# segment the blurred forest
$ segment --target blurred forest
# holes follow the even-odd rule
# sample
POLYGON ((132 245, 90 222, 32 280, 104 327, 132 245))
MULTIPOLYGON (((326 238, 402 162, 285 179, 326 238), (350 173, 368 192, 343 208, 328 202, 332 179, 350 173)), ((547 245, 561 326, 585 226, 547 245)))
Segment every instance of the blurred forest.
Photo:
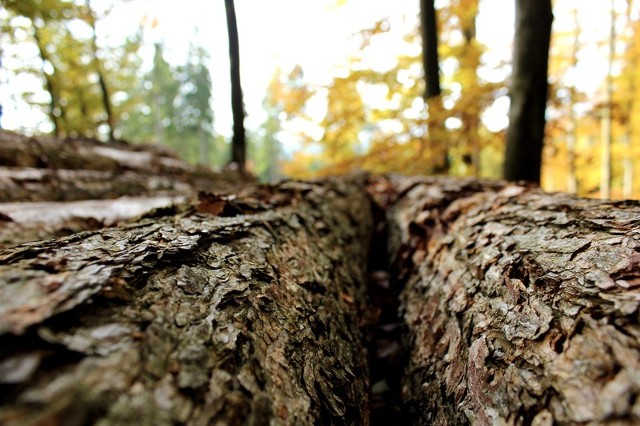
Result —
MULTIPOLYGON (((437 174, 501 178, 506 129, 491 123, 504 121, 505 110, 495 107, 507 103, 510 63, 491 60, 493 53, 476 38, 476 20, 486 0, 436 1, 442 92, 439 99, 424 101, 420 20, 416 13, 413 29, 404 35, 398 50, 381 49, 397 23, 384 17, 353 35, 360 46, 325 85, 310 84, 302 67, 276 67, 262 104, 267 118, 260 127, 249 131, 249 169, 266 181, 281 176, 305 178, 344 173, 358 168, 377 172, 398 171, 410 174, 437 174), (372 67, 369 58, 382 52, 395 60, 392 67, 372 67), (310 112, 311 104, 321 102, 325 112, 321 119, 310 112), (287 147, 283 134, 293 130, 297 149, 287 147), (308 129, 321 128, 320 134, 308 129)), ((192 44, 182 65, 168 63, 163 42, 145 37, 156 25, 152 18, 142 20, 138 32, 128 35, 124 44, 114 45, 101 40, 95 27, 107 18, 113 6, 126 0, 3 0, 0 12, 2 85, 11 84, 20 74, 32 76, 22 99, 47 116, 37 128, 17 130, 72 136, 122 139, 136 143, 161 143, 171 147, 189 162, 220 166, 229 160, 228 140, 215 133, 212 88, 207 45, 192 44), (152 47, 152 59, 145 61, 140 51, 152 47)), ((584 23, 592 2, 573 0, 555 0, 549 75, 550 88, 541 186, 548 191, 566 191, 589 197, 640 198, 640 104, 634 101, 639 90, 640 18, 633 0, 600 0, 608 4, 607 35, 595 41, 584 23), (599 55, 607 70, 606 75, 579 75, 580 62, 590 55, 599 55)), ((331 7, 342 9, 350 0, 332 1, 331 7)))

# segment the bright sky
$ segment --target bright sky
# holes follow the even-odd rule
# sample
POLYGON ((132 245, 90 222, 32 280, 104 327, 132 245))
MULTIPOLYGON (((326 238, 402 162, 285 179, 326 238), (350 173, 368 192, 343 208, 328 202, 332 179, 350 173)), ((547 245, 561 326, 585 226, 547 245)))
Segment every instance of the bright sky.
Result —
MULTIPOLYGON (((302 66, 306 80, 313 84, 319 85, 328 83, 334 69, 345 63, 347 58, 357 47, 356 42, 350 40, 351 34, 370 25, 390 11, 399 16, 406 14, 413 15, 417 9, 418 1, 398 1, 391 7, 387 1, 352 0, 347 5, 337 9, 331 6, 332 0, 317 1, 281 0, 258 1, 252 0, 235 0, 239 31, 241 58, 241 76, 247 113, 247 127, 255 128, 266 119, 262 106, 267 86, 277 65, 286 71, 297 64, 302 66)), ((159 20, 158 37, 164 38, 171 55, 170 59, 179 62, 185 57, 189 38, 194 37, 194 27, 198 28, 198 43, 210 48, 212 59, 210 68, 213 81, 214 107, 216 130, 221 134, 230 135, 231 129, 228 47, 224 2, 203 0, 181 0, 179 9, 172 0, 140 0, 136 6, 141 12, 152 11, 159 20)))
MULTIPOLYGON (((418 0, 399 0, 392 3, 380 0, 349 0, 345 6, 335 7, 336 0, 301 1, 297 0, 235 0, 239 31, 241 58, 241 75, 247 113, 246 127, 256 129, 265 118, 262 103, 269 82, 277 65, 286 71, 298 63, 305 71, 305 80, 314 85, 328 84, 331 77, 357 48, 357 41, 351 39, 351 35, 360 30, 371 26, 380 18, 390 16, 400 40, 403 33, 415 25, 419 4, 418 0)), ((111 12, 110 19, 99 25, 99 40, 103 43, 119 44, 123 37, 134 32, 144 17, 157 18, 158 24, 155 30, 147 33, 149 50, 142 55, 151 58, 152 42, 162 38, 167 48, 167 59, 174 64, 184 63, 190 40, 209 49, 211 54, 210 70, 213 82, 213 97, 216 131, 226 136, 231 135, 231 122, 228 47, 224 2, 205 0, 182 0, 178 3, 172 0, 137 0, 122 3, 111 12)), ((30 117, 25 105, 16 105, 8 92, 0 87, 0 101, 5 107, 2 123, 5 128, 28 127, 35 117, 30 117)), ((497 13, 504 17, 504 29, 509 32, 509 7, 494 7, 505 0, 485 0, 488 14, 497 13)), ((394 59, 394 46, 388 45, 384 56, 373 65, 380 67, 394 59)), ((500 44, 509 37, 493 37, 494 31, 485 35, 500 44)), ((92 2, 100 8, 99 1, 92 2)))
MULTIPOLYGON (((344 7, 332 7, 336 0, 301 1, 297 0, 235 0, 239 32, 241 56, 241 73, 247 113, 247 128, 256 129, 265 118, 261 105, 269 82, 277 65, 286 70, 297 64, 302 66, 307 81, 314 85, 325 85, 357 47, 350 35, 369 26, 382 17, 390 17, 401 39, 402 34, 416 24, 419 0, 398 0, 391 2, 380 0, 349 0, 344 7)), ((124 36, 133 32, 145 16, 158 19, 159 26, 147 35, 149 50, 142 55, 150 58, 153 40, 163 39, 168 49, 166 59, 175 64, 184 63, 190 39, 211 51, 210 69, 213 83, 215 126, 217 132, 226 136, 231 135, 231 122, 227 33, 223 1, 199 0, 136 0, 131 2, 123 2, 113 11, 110 20, 101 24, 99 37, 102 42, 119 43, 124 36)), ((478 39, 491 49, 484 59, 489 67, 510 62, 514 16, 514 1, 502 0, 482 0, 481 13, 478 19, 478 39)), ((605 37, 608 28, 607 11, 608 1, 598 1, 590 5, 584 19, 585 43, 596 43, 605 37)), ((29 122, 28 111, 11 103, 10 94, 6 88, 0 87, 0 101, 5 107, 2 123, 5 128, 17 128, 29 122)), ((602 58, 592 54, 595 58, 584 57, 584 69, 589 71, 580 78, 586 82, 598 81, 605 69, 602 58)), ((508 101, 506 97, 498 101, 491 114, 496 129, 506 126, 506 116, 508 101)), ((371 65, 384 68, 386 62, 394 59, 394 44, 390 42, 383 50, 383 55, 371 65)), ((568 9, 556 10, 556 27, 562 28, 570 18, 568 9)), ((580 0, 565 0, 557 4, 568 5, 580 0)), ((626 0, 616 0, 619 8, 623 8, 626 0)), ((509 70, 504 68, 497 72, 501 75, 509 70)), ((491 78, 491 72, 486 72, 485 78, 491 78)))

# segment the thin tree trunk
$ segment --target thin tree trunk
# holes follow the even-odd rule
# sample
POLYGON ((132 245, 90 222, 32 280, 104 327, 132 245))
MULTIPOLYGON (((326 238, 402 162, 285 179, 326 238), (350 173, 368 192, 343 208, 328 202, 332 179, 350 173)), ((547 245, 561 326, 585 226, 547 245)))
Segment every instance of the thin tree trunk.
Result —
MULTIPOLYGON (((469 9, 464 11, 466 16, 461 17, 461 26, 464 39, 464 52, 461 57, 460 66, 472 75, 474 88, 479 86, 478 72, 477 71, 480 65, 480 55, 476 53, 476 21, 479 8, 479 1, 469 2, 469 9)), ((471 176, 480 177, 480 158, 481 150, 479 134, 480 123, 479 108, 472 108, 472 111, 464 111, 463 114, 464 131, 470 163, 471 176)))
POLYGON ((420 146, 419 158, 424 158, 430 166, 429 173, 438 174, 446 174, 449 169, 447 138, 443 136, 443 126, 442 116, 443 112, 441 94, 438 46, 438 24, 434 0, 420 0, 420 7, 421 31, 423 45, 422 54, 425 88, 425 96, 428 116, 426 125, 428 129, 428 139, 423 141, 420 146))
MULTIPOLYGON (((2 128, 2 121, 3 109, 2 104, 0 104, 0 131, 2 128)), ((0 70, 2 67, 2 63, 1 59, 2 55, 2 49, 0 49, 0 70)))
POLYGON ((435 9, 434 0, 421 0, 421 28, 423 44, 423 68, 425 76, 426 89, 425 96, 427 99, 441 95, 440 80, 440 74, 438 48, 438 41, 437 18, 435 9))
POLYGON ((210 135, 206 132, 204 130, 200 125, 198 128, 199 156, 199 163, 204 165, 209 166, 211 162, 210 159, 211 153, 210 155, 211 150, 210 141, 210 135))
POLYGON ((72 130, 72 126, 70 124, 70 131, 67 133, 72 137, 96 137, 96 127, 100 123, 89 122, 91 123, 86 123, 83 121, 90 117, 89 111, 90 109, 90 102, 87 101, 87 94, 86 85, 85 87, 78 85, 75 88, 75 95, 77 98, 78 107, 80 111, 80 117, 82 117, 82 121, 77 121, 75 124, 80 131, 72 130))
POLYGON ((151 425, 191 424, 267 425, 272 424, 368 424, 368 374, 361 321, 368 308, 365 286, 367 254, 372 223, 369 201, 362 187, 341 180, 322 184, 291 183, 248 190, 234 197, 204 195, 194 207, 172 217, 157 212, 148 218, 126 226, 0 251, 0 380, 4 389, 0 401, 0 423, 8 425, 43 424, 128 424, 151 425))
POLYGON ((62 127, 59 116, 62 112, 62 108, 58 101, 58 95, 57 88, 54 82, 54 78, 46 72, 44 64, 48 61, 53 68, 53 63, 49 58, 46 48, 42 40, 39 29, 36 23, 32 21, 33 31, 33 36, 41 59, 43 63, 42 72, 45 82, 45 86, 50 98, 48 115, 54 127, 53 132, 54 136, 62 136, 62 127))
MULTIPOLYGON (((625 145, 623 162, 623 197, 629 199, 633 196, 634 188, 634 159, 633 150, 634 127, 633 112, 635 104, 634 98, 636 89, 636 72, 634 72, 638 65, 637 43, 635 37, 630 40, 628 50, 631 52, 630 65, 629 69, 634 70, 628 73, 628 92, 627 111, 628 117, 624 140, 625 145)), ((633 2, 630 0, 627 6, 627 23, 631 25, 632 19, 631 17, 633 2)))
POLYGON ((93 57, 93 64, 98 77, 98 81, 101 93, 101 98, 106 117, 105 123, 108 127, 108 140, 115 140, 115 117, 111 100, 110 91, 107 83, 105 74, 102 63, 98 55, 97 37, 96 28, 96 18, 91 5, 91 0, 87 0, 87 20, 92 30, 91 46, 93 57))
POLYGON ((507 136, 504 171, 505 178, 509 180, 521 180, 539 183, 540 178, 545 127, 545 115, 548 86, 547 75, 551 28, 553 19, 551 0, 516 0, 516 26, 513 59, 513 71, 511 81, 511 101, 509 117, 510 121, 507 136), (533 50, 530 46, 537 46, 533 50))
MULTIPOLYGON (((575 86, 570 88, 571 97, 569 101, 567 114, 569 127, 567 133, 567 142, 566 140, 568 155, 568 167, 567 190, 569 193, 576 194, 578 190, 578 185, 576 169, 576 147, 578 136, 577 127, 578 129, 578 121, 574 109, 576 90, 575 86)), ((573 21, 575 29, 573 47, 570 67, 575 71, 578 61, 578 54, 580 43, 580 24, 578 14, 578 6, 577 3, 573 10, 573 21)))
POLYGON ((274 182, 278 178, 279 172, 279 144, 274 135, 266 139, 268 144, 268 155, 269 163, 267 167, 266 177, 269 182, 274 182))
POLYGON ((398 290, 404 287, 400 300, 407 329, 406 344, 408 363, 402 389, 406 404, 401 411, 407 415, 400 424, 550 425, 555 424, 639 424, 640 402, 635 396, 640 388, 640 340, 636 315, 640 306, 636 285, 640 280, 640 205, 580 199, 564 194, 549 194, 536 189, 514 185, 502 187, 500 183, 422 178, 396 182, 400 199, 388 209, 389 249, 398 290))
POLYGON ((231 162, 237 164, 240 169, 244 170, 246 163, 246 139, 244 125, 244 111, 243 98, 240 77, 240 66, 239 43, 237 24, 234 4, 234 0, 225 0, 227 22, 229 43, 231 89, 233 121, 232 153, 231 158, 231 162))
MULTIPOLYGON (((630 119, 627 125, 624 137, 625 152, 623 162, 623 198, 628 199, 633 198, 634 186, 634 157, 633 136, 634 138, 633 120, 630 119)), ((633 95, 629 95, 631 96, 628 102, 628 109, 631 113, 634 104, 633 95)), ((635 89, 635 83, 632 83, 630 93, 632 93, 635 89)), ((632 76, 629 78, 633 79, 636 77, 632 76)))
POLYGON ((612 164, 611 151, 613 140, 612 117, 613 79, 612 71, 615 54, 615 20, 616 16, 614 0, 611 0, 610 13, 609 50, 607 77, 605 79, 604 96, 601 120, 601 171, 600 196, 605 199, 611 198, 611 185, 612 175, 611 168, 612 164))

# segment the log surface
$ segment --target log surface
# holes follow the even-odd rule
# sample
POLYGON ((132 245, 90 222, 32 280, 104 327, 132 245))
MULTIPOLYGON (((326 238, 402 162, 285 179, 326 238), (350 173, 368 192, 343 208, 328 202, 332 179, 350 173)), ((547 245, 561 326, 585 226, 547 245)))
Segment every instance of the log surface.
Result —
POLYGON ((408 360, 403 383, 404 412, 409 413, 405 424, 504 424, 508 425, 597 424, 639 424, 640 415, 640 204, 636 202, 613 202, 579 199, 563 194, 548 194, 523 186, 443 179, 412 180, 388 211, 391 256, 404 289, 401 296, 402 311, 408 330, 405 339, 408 360))
POLYGON ((320 184, 284 183, 275 187, 262 187, 234 196, 207 195, 193 207, 156 212, 138 222, 100 231, 76 234, 62 239, 22 245, 0 253, 0 423, 9 425, 40 424, 139 424, 143 425, 200 424, 260 425, 265 424, 368 424, 368 375, 361 320, 367 308, 365 278, 371 219, 369 200, 362 186, 337 181, 320 184))
POLYGON ((90 139, 63 139, 46 136, 28 137, 0 129, 0 202, 39 201, 72 201, 94 199, 109 199, 122 196, 192 194, 200 190, 210 191, 221 190, 248 183, 253 180, 235 170, 216 171, 204 166, 194 166, 181 160, 170 150, 160 145, 147 144, 135 145, 120 141, 102 142, 90 139))
POLYGON ((175 203, 185 202, 186 196, 151 196, 149 197, 123 197, 113 200, 90 200, 67 202, 0 203, 0 248, 9 247, 27 242, 41 240, 70 235, 77 232, 95 230, 113 226, 121 222, 131 219, 158 208, 168 207, 175 203))

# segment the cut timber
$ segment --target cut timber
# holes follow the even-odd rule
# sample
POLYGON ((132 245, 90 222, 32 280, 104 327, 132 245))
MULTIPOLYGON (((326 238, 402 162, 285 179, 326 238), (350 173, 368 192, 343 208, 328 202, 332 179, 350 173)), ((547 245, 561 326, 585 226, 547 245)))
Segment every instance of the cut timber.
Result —
POLYGON ((77 232, 95 230, 116 225, 120 222, 145 214, 155 209, 168 207, 175 203, 185 202, 185 196, 152 196, 150 197, 123 197, 113 200, 90 200, 66 202, 0 203, 0 248, 8 247, 26 242, 66 236, 77 232))
POLYGON ((119 141, 102 142, 89 139, 63 139, 46 136, 28 137, 14 133, 0 130, 0 202, 35 201, 71 201, 93 199, 106 199, 124 196, 149 195, 153 193, 170 194, 193 194, 199 190, 214 191, 248 183, 252 179, 236 170, 215 171, 203 166, 193 166, 177 158, 175 154, 165 147, 150 144, 134 145, 119 141))
POLYGON ((596 424, 636 424, 640 423, 640 204, 633 202, 609 202, 580 199, 561 194, 547 194, 532 188, 465 181, 430 179, 412 181, 389 210, 390 250, 405 287, 400 298, 409 333, 406 338, 409 359, 402 390, 409 416, 405 424, 505 424, 509 425, 596 424))
POLYGON ((207 182, 191 182, 187 179, 182 179, 170 176, 150 175, 127 171, 110 172, 89 170, 72 170, 17 168, 6 168, 0 167, 0 202, 65 201, 111 199, 123 196, 133 196, 143 194, 182 194, 195 193, 196 189, 223 190, 225 181, 221 180, 217 181, 213 179, 207 182))
POLYGON ((260 187, 235 196, 204 195, 194 207, 172 212, 162 211, 134 223, 95 232, 77 234, 57 240, 22 245, 0 253, 0 424, 128 424, 147 425, 192 424, 266 425, 271 424, 367 424, 368 374, 360 321, 368 304, 365 287, 366 261, 372 222, 369 203, 362 185, 335 181, 316 184, 284 183, 275 187, 260 187))
POLYGON ((52 169, 116 171, 129 170, 151 172, 155 174, 171 175, 190 171, 190 166, 178 159, 176 155, 168 149, 158 145, 132 145, 126 142, 112 141, 105 143, 90 139, 78 139, 72 138, 64 139, 47 136, 30 137, 7 131, 0 130, 0 165, 7 167, 43 168, 52 169))

